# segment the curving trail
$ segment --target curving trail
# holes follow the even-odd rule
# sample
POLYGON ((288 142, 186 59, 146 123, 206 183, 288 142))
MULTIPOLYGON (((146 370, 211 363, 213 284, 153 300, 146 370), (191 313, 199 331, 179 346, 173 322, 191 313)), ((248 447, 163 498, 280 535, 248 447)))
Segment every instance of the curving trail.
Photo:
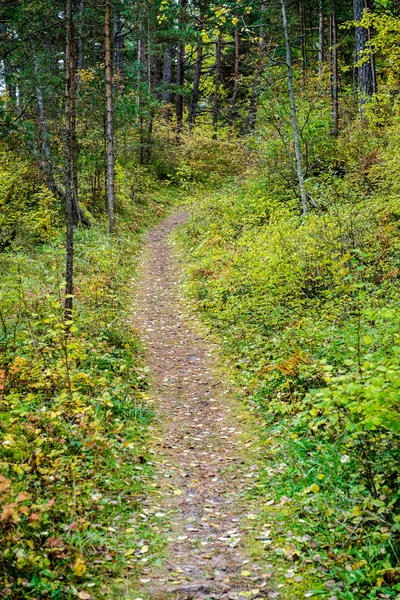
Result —
POLYGON ((244 530, 251 528, 251 520, 257 518, 243 496, 246 488, 250 487, 257 470, 256 455, 248 447, 249 429, 241 420, 223 382, 219 381, 212 343, 202 336, 182 295, 179 262, 169 238, 174 229, 187 219, 187 213, 181 211, 172 215, 148 234, 146 248, 142 258, 137 292, 135 321, 147 353, 147 361, 152 373, 152 399, 159 415, 159 440, 154 442, 157 496, 149 499, 167 516, 165 523, 169 545, 163 566, 146 568, 141 595, 147 598, 206 599, 275 598, 281 594, 270 590, 260 565, 249 560, 243 546, 244 530))

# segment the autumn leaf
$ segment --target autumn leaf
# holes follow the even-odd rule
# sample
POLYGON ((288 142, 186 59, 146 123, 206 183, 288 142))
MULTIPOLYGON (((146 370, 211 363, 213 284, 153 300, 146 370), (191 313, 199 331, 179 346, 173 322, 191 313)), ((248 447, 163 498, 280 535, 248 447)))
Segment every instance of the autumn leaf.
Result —
POLYGON ((85 574, 86 570, 86 566, 83 560, 79 558, 78 558, 75 563, 73 569, 74 574, 79 577, 81 577, 85 574))
POLYGON ((7 479, 4 475, 0 475, 0 492, 4 492, 5 490, 9 489, 11 485, 11 481, 7 479))
POLYGON ((88 592, 84 591, 79 591, 77 595, 80 600, 91 600, 92 597, 88 592))

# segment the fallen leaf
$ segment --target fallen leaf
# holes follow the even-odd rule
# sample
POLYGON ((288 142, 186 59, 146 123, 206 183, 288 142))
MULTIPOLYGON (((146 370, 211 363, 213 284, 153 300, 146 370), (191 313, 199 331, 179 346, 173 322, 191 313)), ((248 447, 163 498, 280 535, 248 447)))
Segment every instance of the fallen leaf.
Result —
POLYGON ((81 577, 85 574, 86 570, 86 566, 82 559, 77 559, 74 565, 73 570, 74 574, 79 577, 81 577))

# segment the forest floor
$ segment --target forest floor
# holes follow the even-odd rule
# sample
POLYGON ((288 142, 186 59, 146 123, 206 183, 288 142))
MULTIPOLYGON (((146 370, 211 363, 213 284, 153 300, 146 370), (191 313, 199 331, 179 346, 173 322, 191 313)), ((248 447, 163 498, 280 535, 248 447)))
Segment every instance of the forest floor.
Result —
POLYGON ((147 501, 150 512, 162 518, 162 528, 168 542, 164 558, 152 564, 144 562, 139 593, 143 598, 207 599, 282 598, 281 593, 270 587, 272 565, 256 559, 249 546, 248 535, 257 529, 262 537, 268 537, 268 523, 262 523, 261 508, 246 495, 257 479, 260 444, 256 425, 235 399, 219 364, 217 349, 193 314, 193 309, 183 295, 181 260, 171 240, 171 233, 189 217, 183 209, 174 213, 148 234, 139 270, 134 321, 145 348, 152 379, 151 398, 157 417, 153 432, 152 463, 155 471, 153 493, 147 501))

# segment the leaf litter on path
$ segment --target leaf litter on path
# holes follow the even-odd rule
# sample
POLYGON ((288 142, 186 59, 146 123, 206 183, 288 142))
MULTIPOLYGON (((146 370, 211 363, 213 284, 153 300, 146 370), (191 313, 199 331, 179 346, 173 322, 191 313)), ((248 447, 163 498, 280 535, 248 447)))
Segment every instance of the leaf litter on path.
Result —
MULTIPOLYGON (((158 423, 153 437, 154 495, 145 501, 151 513, 158 517, 157 526, 166 533, 169 544, 166 556, 161 565, 149 565, 138 582, 140 594, 153 600, 169 597, 178 599, 193 598, 200 599, 279 598, 281 593, 270 589, 265 579, 260 574, 261 566, 247 556, 243 541, 245 532, 254 527, 259 518, 256 507, 249 506, 245 494, 257 474, 252 447, 257 438, 239 418, 229 394, 227 382, 220 381, 215 350, 211 341, 200 333, 201 329, 182 294, 182 275, 177 256, 169 236, 188 216, 180 210, 149 233, 140 268, 134 319, 145 349, 152 378, 151 401, 156 410, 158 423)), ((147 544, 141 548, 140 556, 149 550, 147 544)))

